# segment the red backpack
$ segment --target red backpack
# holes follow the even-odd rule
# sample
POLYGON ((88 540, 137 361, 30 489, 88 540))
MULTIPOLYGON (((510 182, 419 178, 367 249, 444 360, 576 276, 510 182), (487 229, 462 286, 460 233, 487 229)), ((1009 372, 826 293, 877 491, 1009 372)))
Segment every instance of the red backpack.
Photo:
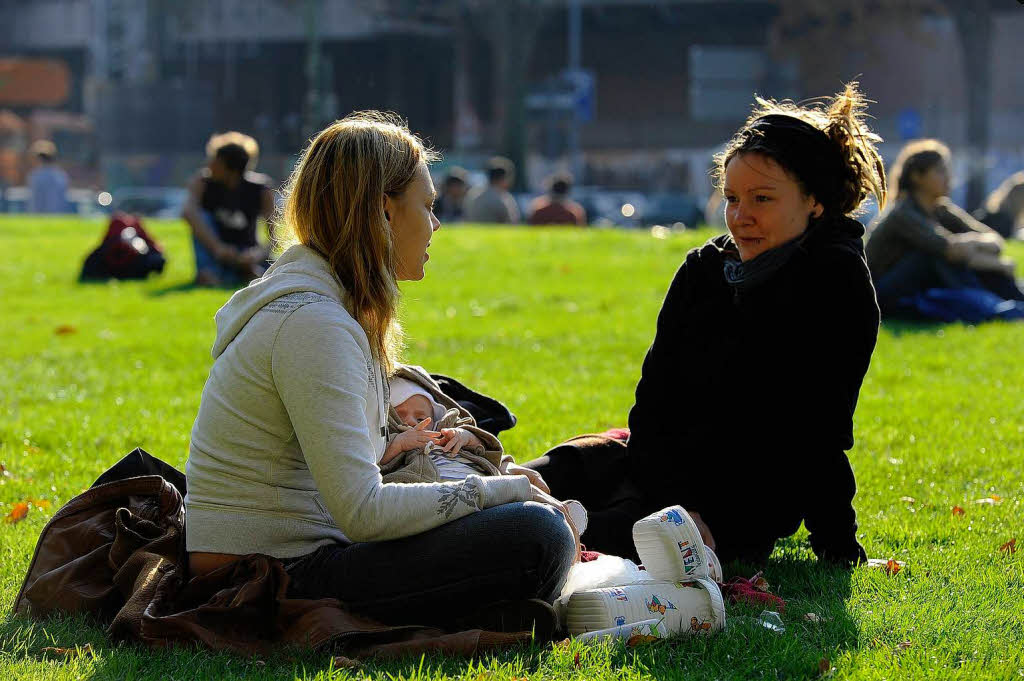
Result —
POLYGON ((162 272, 165 262, 163 251, 157 242, 148 235, 137 216, 118 212, 113 214, 101 244, 87 256, 82 268, 81 279, 145 279, 150 272, 162 272))

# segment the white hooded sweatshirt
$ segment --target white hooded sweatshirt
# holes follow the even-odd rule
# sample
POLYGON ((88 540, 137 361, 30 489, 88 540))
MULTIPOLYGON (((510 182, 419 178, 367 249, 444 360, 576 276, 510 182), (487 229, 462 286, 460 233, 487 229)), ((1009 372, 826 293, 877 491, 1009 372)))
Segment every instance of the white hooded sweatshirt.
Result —
POLYGON ((259 279, 236 293, 216 314, 217 334, 212 353, 215 358, 191 435, 190 452, 186 468, 188 491, 186 498, 186 550, 234 554, 262 553, 280 558, 298 557, 329 543, 391 540, 420 533, 484 508, 532 498, 530 484, 525 476, 468 477, 463 481, 443 483, 383 484, 378 466, 386 445, 387 382, 371 353, 366 334, 344 306, 345 293, 325 260, 311 249, 294 245, 259 279))

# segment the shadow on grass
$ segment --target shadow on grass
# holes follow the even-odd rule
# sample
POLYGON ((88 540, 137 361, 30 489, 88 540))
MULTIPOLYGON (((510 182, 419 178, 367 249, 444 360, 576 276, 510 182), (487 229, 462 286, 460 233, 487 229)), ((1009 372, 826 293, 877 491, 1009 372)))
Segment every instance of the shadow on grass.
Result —
POLYGON ((919 319, 902 319, 890 318, 883 320, 882 328, 897 337, 923 333, 933 335, 938 331, 950 325, 951 324, 931 320, 919 319))
POLYGON ((163 287, 154 289, 146 293, 151 297, 161 297, 197 291, 220 291, 232 293, 240 288, 240 286, 234 285, 202 286, 197 285, 194 281, 191 280, 163 287))
MULTIPOLYGON (((725 631, 712 636, 688 636, 629 649, 621 641, 608 645, 589 645, 581 641, 520 645, 483 654, 471 659, 434 654, 391 660, 364 660, 353 673, 359 677, 432 679, 485 676, 500 681, 529 677, 616 679, 637 675, 663 679, 684 679, 818 678, 843 651, 857 647, 858 627, 845 606, 851 591, 851 571, 816 562, 803 543, 793 538, 782 540, 764 572, 772 591, 787 601, 782 617, 786 629, 782 633, 765 628, 756 620, 766 605, 728 604, 725 631), (818 616, 808 621, 807 612, 818 616)), ((103 624, 84 616, 60 616, 39 622, 12 616, 0 622, 0 649, 12 659, 62 662, 70 675, 93 679, 153 678, 229 679, 282 678, 340 678, 331 660, 345 651, 281 648, 266 656, 247 657, 186 645, 155 651, 136 644, 114 642, 106 637, 103 624), (45 647, 79 648, 90 643, 94 654, 43 652, 45 647)), ((757 569, 742 565, 736 572, 749 575, 757 569)))

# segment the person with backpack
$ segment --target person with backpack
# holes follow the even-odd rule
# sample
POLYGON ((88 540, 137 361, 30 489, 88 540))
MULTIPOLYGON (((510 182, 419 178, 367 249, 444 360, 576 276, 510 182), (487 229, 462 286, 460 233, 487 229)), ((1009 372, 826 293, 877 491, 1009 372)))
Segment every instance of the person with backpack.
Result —
POLYGON ((192 230, 196 267, 196 284, 201 286, 242 285, 262 275, 269 263, 270 245, 261 243, 258 237, 259 220, 270 223, 276 208, 268 176, 251 171, 258 157, 258 145, 252 137, 233 131, 212 136, 207 145, 208 164, 188 183, 188 194, 182 215, 192 230))

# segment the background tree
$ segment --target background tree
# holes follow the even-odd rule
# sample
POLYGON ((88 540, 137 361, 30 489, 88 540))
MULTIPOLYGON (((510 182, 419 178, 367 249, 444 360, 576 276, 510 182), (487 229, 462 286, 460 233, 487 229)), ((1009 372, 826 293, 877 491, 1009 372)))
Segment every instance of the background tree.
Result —
POLYGON ((953 21, 962 52, 963 76, 967 94, 966 137, 968 148, 967 208, 972 209, 980 204, 986 193, 985 155, 990 145, 990 113, 992 105, 992 23, 999 11, 1021 11, 1013 3, 990 0, 832 0, 826 3, 813 0, 774 0, 780 11, 771 32, 774 48, 785 53, 794 53, 815 63, 851 49, 863 49, 869 45, 879 26, 900 26, 913 36, 921 19, 931 16, 947 16, 953 21))
POLYGON ((492 69, 491 78, 494 106, 492 122, 493 140, 502 154, 511 159, 519 170, 516 181, 520 187, 525 180, 526 115, 524 102, 526 91, 529 62, 539 31, 554 10, 566 6, 565 0, 436 0, 426 3, 415 0, 377 0, 369 3, 375 12, 393 21, 424 24, 448 31, 455 41, 465 40, 472 35, 480 36, 490 48, 492 69))

